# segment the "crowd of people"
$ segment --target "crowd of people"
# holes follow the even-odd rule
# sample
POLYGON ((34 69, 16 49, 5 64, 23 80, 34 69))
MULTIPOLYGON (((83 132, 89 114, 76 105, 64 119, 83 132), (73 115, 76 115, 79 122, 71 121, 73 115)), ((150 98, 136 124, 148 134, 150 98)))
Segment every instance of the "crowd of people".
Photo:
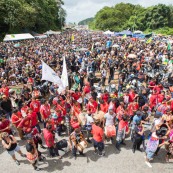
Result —
POLYGON ((78 154, 85 156, 85 149, 91 143, 93 143, 93 153, 101 157, 106 154, 104 148, 106 142, 111 141, 117 150, 121 152, 121 146, 126 145, 125 141, 129 137, 132 144, 132 152, 140 151, 145 153, 146 157, 145 163, 151 168, 150 162, 159 154, 160 147, 165 146, 166 153, 165 156, 168 163, 173 154, 173 64, 172 37, 155 36, 151 39, 138 39, 104 35, 102 32, 81 31, 67 30, 58 35, 53 35, 43 39, 28 40, 20 41, 16 47, 14 42, 0 42, 0 91, 1 95, 0 110, 0 130, 2 145, 7 151, 18 166, 20 164, 15 155, 17 151, 22 157, 26 157, 36 171, 41 170, 37 166, 37 161, 44 161, 45 158, 39 150, 40 147, 48 151, 50 157, 57 157, 62 159, 58 151, 69 147, 75 160, 78 154), (42 80, 42 60, 48 65, 61 77, 63 65, 63 57, 65 57, 68 71, 68 81, 69 85, 64 92, 59 93, 57 84, 42 80), (26 143, 26 152, 22 153, 16 139, 16 136, 26 143), (69 138, 62 139, 65 135, 69 138))

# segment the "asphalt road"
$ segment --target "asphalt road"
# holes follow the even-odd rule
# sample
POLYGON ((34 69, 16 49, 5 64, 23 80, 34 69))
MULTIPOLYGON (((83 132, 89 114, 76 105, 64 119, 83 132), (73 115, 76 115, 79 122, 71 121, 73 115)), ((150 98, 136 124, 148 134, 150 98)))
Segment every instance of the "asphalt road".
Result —
MULTIPOLYGON (((118 152, 115 147, 111 142, 107 142, 105 146, 105 152, 106 152, 104 157, 100 157, 94 154, 92 145, 91 143, 84 152, 86 156, 78 156, 76 160, 72 157, 71 152, 67 152, 66 154, 61 152, 60 154, 63 155, 63 159, 61 160, 57 158, 48 158, 43 162, 39 162, 39 167, 43 169, 39 172, 45 173, 44 172, 58 173, 56 172, 71 173, 128 173, 171 173, 173 169, 173 163, 165 163, 165 150, 162 148, 158 155, 151 164, 153 168, 149 168, 145 163, 144 152, 135 151, 135 155, 131 150, 132 144, 129 138, 125 140, 126 146, 122 146, 121 151, 122 152, 118 152)), ((4 150, 1 145, 0 150, 0 173, 29 173, 36 172, 25 158, 20 157, 20 155, 16 154, 17 159, 21 162, 20 166, 17 166, 5 150, 4 150)), ((19 145, 21 146, 21 150, 26 153, 25 145, 25 141, 19 141, 19 145)), ((43 153, 44 156, 47 156, 47 150, 40 149, 43 153)))

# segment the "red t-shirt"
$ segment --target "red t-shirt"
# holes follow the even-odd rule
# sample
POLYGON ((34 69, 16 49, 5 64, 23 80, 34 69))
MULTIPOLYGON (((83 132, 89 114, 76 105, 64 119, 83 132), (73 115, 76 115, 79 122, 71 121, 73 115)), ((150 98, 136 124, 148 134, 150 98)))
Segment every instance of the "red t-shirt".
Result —
POLYGON ((162 103, 163 100, 165 96, 161 94, 158 94, 158 103, 162 103))
POLYGON ((9 88, 7 87, 2 88, 0 89, 0 93, 2 93, 8 97, 9 95, 9 88))
POLYGON ((98 103, 95 101, 91 102, 93 103, 89 102, 87 105, 87 110, 91 112, 91 113, 95 113, 97 110, 98 103))
POLYGON ((77 92, 79 93, 72 93, 72 97, 75 98, 73 99, 77 101, 81 96, 81 93, 77 92))
POLYGON ((129 102, 133 102, 135 97, 135 93, 132 91, 130 91, 129 94, 129 102))
POLYGON ((43 119, 43 120, 47 119, 51 114, 50 107, 49 103, 48 105, 41 105, 40 110, 41 115, 42 113, 43 119))
MULTIPOLYGON (((2 130, 9 126, 10 125, 10 121, 7 119, 6 119, 0 122, 0 130, 2 130)), ((9 129, 6 130, 2 132, 7 132, 8 134, 12 131, 9 129)))
POLYGON ((17 122, 19 123, 14 123, 17 121, 22 118, 22 116, 21 111, 20 113, 18 110, 17 115, 13 113, 11 117, 11 120, 12 122, 15 126, 16 128, 20 123, 22 121, 17 122))
POLYGON ((18 127, 22 128, 24 132, 29 133, 31 130, 32 125, 32 121, 30 117, 25 117, 20 123, 18 126, 18 127))
POLYGON ((33 100, 35 101, 31 101, 30 106, 30 107, 33 111, 37 113, 38 111, 39 113, 40 107, 40 102, 37 100, 33 100))
POLYGON ((107 93, 103 94, 101 95, 103 96, 101 96, 104 101, 104 102, 108 102, 109 96, 109 94, 107 93))
POLYGON ((104 112, 105 113, 109 112, 108 111, 108 103, 104 102, 106 103, 100 104, 100 110, 104 112))
POLYGON ((103 142, 103 138, 104 132, 102 128, 98 126, 97 127, 94 123, 92 126, 92 130, 93 138, 96 142, 103 142))
POLYGON ((28 113, 28 117, 31 119, 32 123, 32 127, 36 126, 38 124, 38 120, 36 112, 31 112, 33 113, 28 113))
POLYGON ((90 90, 90 86, 85 86, 83 90, 83 91, 85 94, 90 93, 91 89, 90 90))
POLYGON ((45 142, 47 146, 48 147, 52 147, 54 144, 54 136, 51 132, 46 129, 43 129, 43 133, 45 142))
POLYGON ((125 129, 127 133, 129 129, 128 125, 128 122, 124 121, 125 120, 120 120, 118 128, 118 130, 121 130, 125 128, 125 129))

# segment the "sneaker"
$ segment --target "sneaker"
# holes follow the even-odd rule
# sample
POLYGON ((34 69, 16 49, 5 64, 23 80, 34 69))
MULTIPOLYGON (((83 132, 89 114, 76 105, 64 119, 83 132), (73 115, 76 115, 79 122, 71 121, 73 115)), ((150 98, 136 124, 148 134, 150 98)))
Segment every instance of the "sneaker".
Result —
POLYGON ((101 157, 105 156, 105 153, 100 153, 97 155, 101 157))
POLYGON ((47 149, 47 147, 43 146, 39 146, 43 149, 47 149))
POLYGON ((146 163, 148 167, 152 168, 152 165, 147 161, 144 162, 146 163))
POLYGON ((141 152, 143 152, 142 149, 138 148, 137 150, 141 152))
POLYGON ((88 139, 87 141, 88 143, 92 143, 91 140, 88 139))
POLYGON ((98 154, 98 151, 96 150, 95 149, 94 154, 98 154))
POLYGON ((135 149, 133 147, 132 152, 135 153, 135 149))
POLYGON ((42 169, 37 167, 35 169, 36 171, 40 171, 42 169))
POLYGON ((125 146, 126 146, 126 143, 122 142, 121 144, 125 146))
POLYGON ((17 160, 15 160, 15 163, 18 165, 20 165, 20 162, 17 160))
POLYGON ((21 157, 26 157, 26 154, 21 154, 21 157))

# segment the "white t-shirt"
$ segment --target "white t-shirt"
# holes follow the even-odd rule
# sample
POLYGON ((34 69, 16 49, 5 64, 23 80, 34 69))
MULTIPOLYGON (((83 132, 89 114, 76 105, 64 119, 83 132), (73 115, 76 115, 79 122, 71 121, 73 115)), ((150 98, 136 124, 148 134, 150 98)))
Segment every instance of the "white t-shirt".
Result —
POLYGON ((91 124, 95 122, 94 121, 93 117, 88 115, 88 114, 85 115, 86 121, 86 125, 93 125, 91 124))
POLYGON ((110 115, 109 112, 105 114, 104 118, 106 119, 106 123, 105 124, 106 126, 113 125, 115 124, 114 119, 116 115, 117 114, 110 115))

